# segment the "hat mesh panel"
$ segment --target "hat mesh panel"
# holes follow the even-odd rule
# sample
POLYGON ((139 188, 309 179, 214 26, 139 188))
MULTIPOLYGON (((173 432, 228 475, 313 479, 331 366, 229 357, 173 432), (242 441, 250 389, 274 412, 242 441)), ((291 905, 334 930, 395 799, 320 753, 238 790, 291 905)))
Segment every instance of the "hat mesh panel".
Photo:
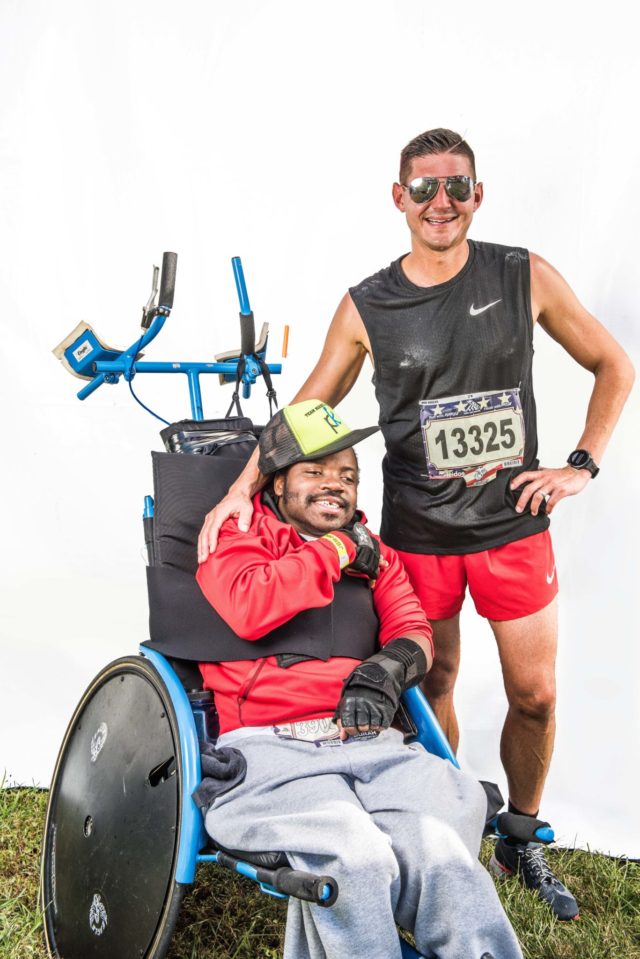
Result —
POLYGON ((269 467, 269 473, 293 464, 301 455, 301 450, 299 445, 292 433, 291 429, 287 422, 282 419, 276 423, 272 422, 266 426, 261 437, 260 444, 261 459, 264 465, 269 467))

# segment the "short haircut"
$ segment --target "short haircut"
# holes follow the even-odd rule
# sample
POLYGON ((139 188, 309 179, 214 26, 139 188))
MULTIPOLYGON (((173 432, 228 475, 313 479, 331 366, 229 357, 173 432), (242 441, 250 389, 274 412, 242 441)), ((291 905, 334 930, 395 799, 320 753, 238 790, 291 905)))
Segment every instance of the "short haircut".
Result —
POLYGON ((473 151, 467 142, 459 133, 443 128, 436 128, 425 132, 417 136, 405 146, 401 153, 399 177, 399 182, 404 184, 410 173, 412 161, 417 158, 429 155, 449 153, 465 156, 469 160, 474 181, 476 177, 475 158, 473 151))

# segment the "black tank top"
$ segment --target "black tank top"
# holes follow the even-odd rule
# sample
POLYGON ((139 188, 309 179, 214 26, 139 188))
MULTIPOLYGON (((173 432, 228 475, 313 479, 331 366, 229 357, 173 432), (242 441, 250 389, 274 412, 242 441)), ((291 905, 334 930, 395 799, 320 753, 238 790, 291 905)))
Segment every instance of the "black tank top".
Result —
POLYGON ((515 513, 516 498, 508 486, 516 473, 538 468, 535 400, 532 387, 533 327, 530 300, 529 253, 524 249, 469 241, 469 257, 463 269, 448 282, 427 288, 416 286, 403 274, 401 258, 349 290, 367 331, 374 359, 373 381, 380 408, 380 424, 388 450, 383 462, 384 487, 381 538, 394 548, 410 552, 443 554, 476 552, 515 541, 548 528, 548 516, 515 513))

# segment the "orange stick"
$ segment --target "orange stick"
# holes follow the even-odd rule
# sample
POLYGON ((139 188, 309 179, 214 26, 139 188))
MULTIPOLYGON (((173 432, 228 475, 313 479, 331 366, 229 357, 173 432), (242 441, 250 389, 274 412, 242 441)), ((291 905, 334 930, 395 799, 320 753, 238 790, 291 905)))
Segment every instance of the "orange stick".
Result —
POLYGON ((284 328, 283 340, 282 351, 282 358, 287 358, 288 354, 289 329, 289 325, 285 325, 284 328))

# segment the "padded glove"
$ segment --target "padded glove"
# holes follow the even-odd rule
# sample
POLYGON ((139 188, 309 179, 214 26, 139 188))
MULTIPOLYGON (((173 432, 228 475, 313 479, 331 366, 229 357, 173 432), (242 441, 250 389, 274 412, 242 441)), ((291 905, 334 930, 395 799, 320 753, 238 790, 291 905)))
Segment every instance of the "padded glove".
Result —
POLYGON ((378 542, 363 524, 355 522, 350 529, 342 528, 336 531, 350 539, 356 549, 356 556, 349 566, 352 570, 364 573, 371 579, 375 579, 379 576, 380 547, 378 542))
POLYGON ((359 727, 366 726, 387 729, 393 720, 403 691, 419 683, 426 674, 427 668, 426 656, 420 645, 412 640, 402 637, 392 641, 382 650, 358 665, 345 680, 342 695, 334 716, 334 720, 340 719, 342 727, 359 727))

